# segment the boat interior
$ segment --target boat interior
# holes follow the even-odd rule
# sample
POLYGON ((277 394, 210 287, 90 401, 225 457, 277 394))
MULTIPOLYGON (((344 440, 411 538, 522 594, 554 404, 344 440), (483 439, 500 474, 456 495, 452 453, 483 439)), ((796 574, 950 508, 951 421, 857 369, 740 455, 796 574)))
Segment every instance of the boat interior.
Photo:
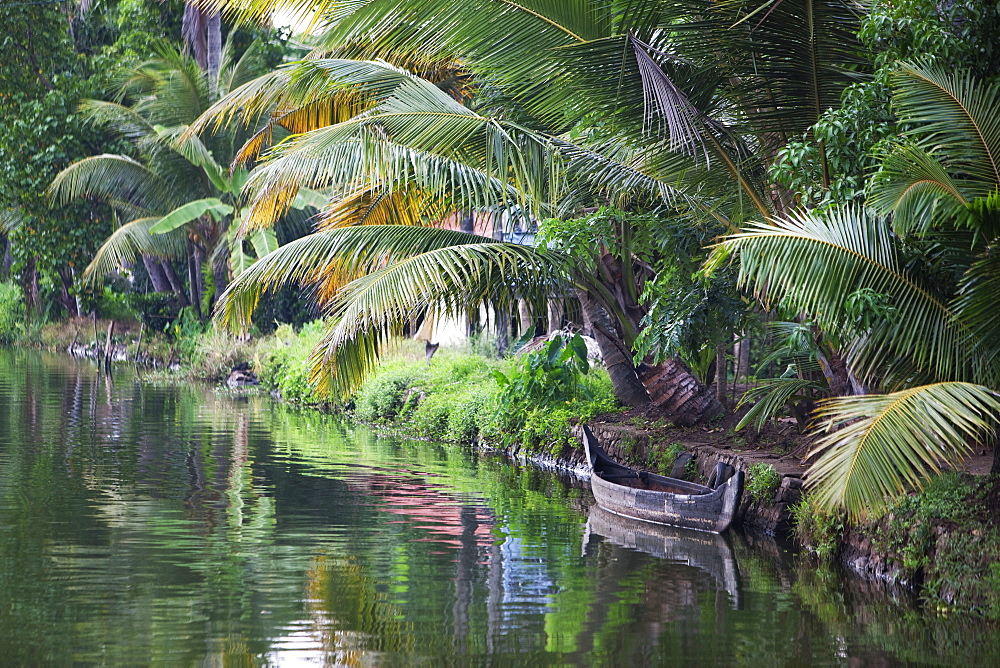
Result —
POLYGON ((597 470, 593 472, 608 482, 638 489, 660 492, 689 495, 696 494, 705 494, 713 491, 711 488, 698 484, 666 477, 642 471, 627 468, 610 467, 597 470))

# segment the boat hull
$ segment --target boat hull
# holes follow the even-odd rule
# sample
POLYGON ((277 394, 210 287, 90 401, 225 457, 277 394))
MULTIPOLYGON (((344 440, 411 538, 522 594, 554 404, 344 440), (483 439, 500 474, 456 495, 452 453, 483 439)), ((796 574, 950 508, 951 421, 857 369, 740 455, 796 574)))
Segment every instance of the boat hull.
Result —
POLYGON ((638 471, 614 463, 600 447, 590 430, 584 427, 584 439, 592 469, 591 486, 596 501, 601 508, 621 516, 654 523, 716 533, 724 532, 733 522, 741 498, 744 476, 743 471, 736 471, 730 478, 715 489, 697 484, 638 471), (679 493, 638 487, 640 480, 649 486, 682 490, 687 493, 679 493), (633 484, 623 484, 615 481, 628 481, 633 484))

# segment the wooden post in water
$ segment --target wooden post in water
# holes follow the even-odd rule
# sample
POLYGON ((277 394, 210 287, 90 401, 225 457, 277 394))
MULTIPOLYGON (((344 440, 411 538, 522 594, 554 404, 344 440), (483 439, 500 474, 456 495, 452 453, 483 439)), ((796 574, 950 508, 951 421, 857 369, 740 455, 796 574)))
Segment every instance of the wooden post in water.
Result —
POLYGON ((112 319, 109 323, 104 354, 104 366, 106 371, 110 372, 112 347, 112 339, 114 328, 114 322, 112 319))
POLYGON ((135 354, 133 362, 135 367, 136 365, 137 367, 143 338, 144 330, 144 321, 140 321, 140 330, 135 354))
POLYGON ((93 313, 94 340, 95 346, 95 358, 99 366, 101 361, 101 350, 98 332, 97 323, 97 319, 96 308, 93 313))

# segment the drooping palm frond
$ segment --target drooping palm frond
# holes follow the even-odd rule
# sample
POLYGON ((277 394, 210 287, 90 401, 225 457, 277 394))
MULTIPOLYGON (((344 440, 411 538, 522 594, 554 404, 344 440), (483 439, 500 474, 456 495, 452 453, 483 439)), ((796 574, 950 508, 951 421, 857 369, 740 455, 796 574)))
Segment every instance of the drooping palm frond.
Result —
POLYGON ((291 242, 277 249, 255 264, 229 287, 218 303, 217 316, 227 326, 238 328, 245 326, 260 297, 264 292, 289 284, 309 284, 326 277, 319 275, 329 270, 340 272, 346 279, 353 279, 364 273, 380 269, 396 261, 442 248, 473 243, 482 244, 499 243, 487 238, 447 229, 393 225, 368 225, 324 230, 291 242))
POLYGON ((424 105, 425 110, 398 110, 389 105, 341 124, 289 139, 271 152, 266 162, 252 173, 246 185, 252 201, 245 227, 249 230, 267 224, 286 209, 299 187, 332 188, 352 192, 362 186, 386 193, 416 187, 439 198, 450 197, 460 209, 480 209, 509 201, 534 208, 554 198, 550 191, 562 184, 556 177, 559 157, 548 139, 517 126, 479 116, 449 101, 442 110, 440 93, 432 92, 436 105, 424 105))
POLYGON ((967 355, 972 333, 958 323, 946 297, 908 271, 885 221, 860 208, 845 207, 822 213, 802 212, 774 221, 773 225, 751 224, 741 233, 729 236, 720 246, 740 255, 740 283, 751 284, 759 296, 773 302, 782 299, 819 319, 824 326, 835 332, 853 319, 845 308, 846 297, 864 287, 884 296, 896 310, 896 317, 882 323, 867 336, 866 356, 855 357, 866 365, 857 371, 876 376, 886 362, 894 356, 907 356, 919 367, 942 379, 968 379, 972 372, 967 355))
POLYGON ((568 127, 569 119, 581 113, 573 104, 565 104, 565 91, 560 89, 561 65, 549 55, 557 48, 608 36, 613 18, 613 7, 588 0, 523 0, 519 2, 497 2, 489 0, 471 0, 459 3, 446 0, 408 0, 401 2, 373 1, 339 5, 326 15, 330 25, 322 37, 324 46, 351 43, 367 44, 372 57, 398 50, 425 49, 432 53, 450 53, 527 105, 535 116, 551 126, 568 127))
POLYGON ((146 118, 131 108, 119 103, 96 100, 85 100, 80 103, 80 111, 85 120, 96 125, 109 126, 131 141, 137 142, 149 136, 155 136, 156 134, 153 124, 146 118))
POLYGON ((22 209, 18 208, 4 208, 0 210, 0 231, 7 233, 13 231, 23 223, 25 217, 22 209))
POLYGON ((985 84, 971 73, 951 73, 940 68, 905 63, 892 77, 894 109, 902 121, 913 125, 907 134, 913 137, 919 145, 937 158, 949 172, 963 175, 959 182, 968 199, 987 197, 1000 186, 1000 104, 1000 84, 985 84))
POLYGON ((185 126, 194 122, 211 104, 208 76, 194 59, 183 54, 165 42, 157 48, 157 57, 137 68, 136 73, 146 75, 144 82, 136 78, 136 83, 146 87, 147 94, 138 99, 134 107, 137 112, 153 120, 156 124, 167 127, 185 126))
POLYGON ((845 508, 856 520, 883 508, 888 500, 910 489, 918 489, 929 474, 938 472, 944 467, 960 467, 962 456, 970 452, 970 445, 995 428, 1000 414, 1000 401, 996 392, 984 386, 953 382, 916 387, 886 395, 869 395, 831 399, 823 402, 816 414, 828 434, 819 441, 811 454, 819 456, 807 473, 807 483, 818 505, 829 510, 845 508))
POLYGON ((429 251, 394 263, 352 281, 341 290, 329 311, 331 325, 327 329, 314 357, 314 376, 321 390, 344 396, 350 393, 376 364, 382 348, 400 329, 402 325, 431 305, 438 315, 460 316, 481 307, 500 310, 509 309, 518 298, 541 304, 552 291, 562 275, 553 253, 515 244, 492 242, 463 244, 429 251))
POLYGON ((318 59, 293 62, 245 83, 214 103, 189 129, 190 133, 200 134, 210 128, 217 128, 234 121, 253 126, 264 115, 272 117, 269 125, 279 125, 297 133, 321 127, 324 121, 342 121, 392 94, 398 86, 415 79, 413 75, 384 62, 337 59, 318 59))
POLYGON ((166 234, 154 234, 151 230, 161 219, 157 216, 137 219, 123 225, 116 230, 105 240, 84 272, 84 279, 95 282, 114 272, 137 262, 142 255, 150 255, 169 259, 183 258, 186 251, 184 232, 174 232, 166 234))
POLYGON ((995 387, 1000 387, 1000 310, 997 306, 997 296, 1000 292, 1000 192, 999 190, 989 197, 972 203, 968 209, 978 220, 975 230, 984 236, 984 243, 975 245, 979 251, 970 263, 959 284, 955 307, 961 319, 974 333, 977 347, 970 352, 982 359, 979 382, 995 387))
POLYGON ((49 195, 64 203, 81 196, 91 196, 106 200, 114 200, 129 204, 134 210, 161 214, 175 207, 179 202, 173 185, 143 164, 127 156, 106 154, 80 160, 59 173, 48 188, 49 195))
POLYGON ((442 221, 452 209, 447 201, 435 201, 417 188, 412 188, 406 191, 384 192, 363 188, 351 193, 325 207, 317 219, 317 228, 322 230, 361 224, 370 225, 421 225, 428 221, 442 221))
POLYGON ((959 184, 951 177, 943 166, 925 151, 911 144, 903 144, 892 148, 883 155, 881 167, 870 183, 868 203, 882 215, 893 214, 893 226, 899 234, 926 234, 934 225, 944 221, 952 222, 962 219, 969 203, 959 184))
POLYGON ((699 17, 682 27, 678 38, 680 51, 708 58, 717 53, 721 58, 720 68, 735 79, 734 93, 745 100, 738 108, 741 117, 763 132, 780 133, 786 139, 805 133, 827 109, 838 108, 844 87, 862 79, 870 67, 857 35, 862 11, 854 0, 778 0, 772 1, 724 0, 706 4, 705 20, 699 17))

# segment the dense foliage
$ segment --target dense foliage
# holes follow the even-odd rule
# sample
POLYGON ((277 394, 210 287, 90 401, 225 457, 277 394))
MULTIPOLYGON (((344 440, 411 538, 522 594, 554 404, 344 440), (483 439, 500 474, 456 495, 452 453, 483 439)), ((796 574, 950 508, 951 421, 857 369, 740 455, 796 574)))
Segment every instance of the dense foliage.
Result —
MULTIPOLYGON (((500 423, 476 417, 492 401, 484 391, 451 401, 438 394, 419 401, 412 369, 364 387, 383 350, 418 322, 449 316, 491 325, 501 342, 541 327, 548 314, 581 327, 596 339, 618 401, 642 409, 654 404, 678 424, 711 420, 725 408, 730 387, 757 383, 744 398, 752 407, 740 427, 792 413, 802 429, 818 419, 826 431, 809 477, 813 499, 834 515, 846 506, 857 518, 923 482, 942 462, 955 465, 977 440, 995 438, 1000 386, 1000 326, 994 314, 1000 173, 1000 51, 993 38, 1000 26, 1000 6, 983 2, 785 0, 765 9, 753 2, 586 1, 460 4, 444 0, 233 0, 221 2, 239 19, 267 18, 277 8, 316 19, 311 53, 280 67, 281 39, 249 47, 253 30, 238 31, 209 9, 126 0, 83 15, 47 3, 4 6, 0 208, 29 315, 56 298, 68 313, 99 307, 79 289, 78 272, 92 257, 94 274, 125 276, 132 290, 146 278, 196 311, 219 297, 221 319, 247 328, 262 298, 307 284, 327 319, 307 331, 315 349, 309 370, 278 348, 267 359, 288 396, 316 400, 306 380, 345 399, 358 387, 356 410, 370 420, 411 413, 427 434, 484 434, 500 423), (89 126, 76 110, 79 98, 108 96, 107 73, 129 67, 133 77, 114 103, 89 103, 89 126), (232 60, 257 47, 259 68, 220 69, 222 36, 230 37, 232 60), (311 235, 301 222, 278 236, 272 228, 289 210, 319 208, 311 235), (512 234, 538 225, 537 247, 514 244, 512 234), (44 192, 59 171, 52 193, 64 196, 58 207, 44 192), (209 32, 194 36, 188 16, 209 32), (109 205, 127 223, 116 230, 109 205)), ((503 377, 503 402, 521 407, 496 434, 537 446, 589 411, 574 347, 558 342, 503 377), (566 404, 544 412, 532 403, 566 404)), ((132 300, 151 312, 157 297, 132 300)))

